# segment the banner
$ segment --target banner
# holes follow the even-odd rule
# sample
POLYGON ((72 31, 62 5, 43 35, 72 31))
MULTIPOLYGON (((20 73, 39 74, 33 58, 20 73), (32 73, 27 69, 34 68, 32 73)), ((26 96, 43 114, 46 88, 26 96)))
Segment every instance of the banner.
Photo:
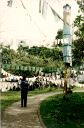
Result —
POLYGON ((41 67, 39 67, 39 71, 42 72, 43 68, 41 67))
POLYGON ((7 64, 3 64, 2 67, 4 69, 8 69, 8 65, 7 64))
POLYGON ((39 70, 39 67, 36 67, 36 72, 40 71, 39 70))
POLYGON ((39 12, 40 14, 42 10, 41 5, 42 7, 42 0, 39 0, 39 12))
POLYGON ((60 17, 56 11, 50 6, 51 9, 54 16, 55 21, 58 22, 60 19, 60 17))
POLYGON ((46 0, 43 0, 42 10, 42 14, 44 18, 47 16, 48 2, 47 4, 46 0))
POLYGON ((7 0, 7 6, 12 7, 13 0, 9 0, 8 2, 7 0))
POLYGON ((35 67, 32 67, 32 71, 35 71, 35 67))
POLYGON ((17 64, 15 67, 16 70, 19 70, 19 66, 17 64))
POLYGON ((25 66, 24 69, 26 72, 28 70, 27 66, 25 66))
POLYGON ((29 65, 28 70, 31 71, 31 67, 29 65))
POLYGON ((24 70, 24 67, 22 66, 20 66, 20 70, 24 70))
POLYGON ((10 65, 10 69, 14 70, 15 69, 15 65, 10 65))

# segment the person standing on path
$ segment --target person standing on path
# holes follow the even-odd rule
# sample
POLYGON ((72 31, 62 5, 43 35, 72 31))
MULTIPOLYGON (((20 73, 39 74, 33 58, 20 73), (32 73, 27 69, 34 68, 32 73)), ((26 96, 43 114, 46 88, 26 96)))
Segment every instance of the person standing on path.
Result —
POLYGON ((26 76, 22 76, 24 77, 22 78, 20 86, 21 90, 21 107, 27 107, 27 100, 28 88, 28 81, 26 80, 26 76))

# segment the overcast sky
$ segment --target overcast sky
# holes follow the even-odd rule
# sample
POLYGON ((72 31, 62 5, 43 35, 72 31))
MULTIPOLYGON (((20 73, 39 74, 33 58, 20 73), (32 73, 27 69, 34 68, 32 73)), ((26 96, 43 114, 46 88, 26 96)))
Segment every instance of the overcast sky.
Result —
MULTIPOLYGON (((44 45, 45 43, 48 44, 54 41, 57 31, 60 27, 62 30, 63 26, 63 22, 60 20, 55 20, 55 19, 50 8, 48 6, 46 18, 43 17, 39 12, 39 0, 22 0, 24 5, 25 5, 26 9, 22 6, 21 0, 13 0, 12 7, 8 7, 7 5, 7 1, 9 0, 0 0, 0 42, 4 42, 3 41, 8 44, 11 44, 13 48, 14 47, 16 48, 17 45, 20 40, 25 40, 29 46, 36 45, 44 45)), ((46 0, 50 6, 52 6, 53 10, 54 8, 58 14, 63 18, 63 6, 67 3, 71 6, 72 22, 77 14, 77 11, 78 7, 75 0, 46 0)))

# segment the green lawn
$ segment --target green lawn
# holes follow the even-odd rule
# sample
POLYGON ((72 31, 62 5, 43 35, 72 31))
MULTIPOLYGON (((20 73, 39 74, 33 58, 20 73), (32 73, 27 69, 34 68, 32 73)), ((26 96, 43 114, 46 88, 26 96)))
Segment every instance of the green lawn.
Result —
POLYGON ((63 95, 58 95, 51 97, 48 98, 41 103, 40 109, 40 113, 44 123, 46 126, 46 128, 84 128, 84 93, 82 92, 79 93, 75 92, 76 93, 68 94, 67 96, 67 100, 65 100, 63 99, 63 95))
MULTIPOLYGON (((0 98, 0 110, 2 111, 7 107, 11 105, 11 104, 20 100, 20 91, 10 91, 6 92, 2 92, 0 98)), ((53 92, 63 90, 61 89, 57 89, 51 88, 53 89, 49 88, 44 88, 46 89, 42 89, 38 90, 40 89, 36 89, 33 91, 29 91, 28 96, 31 96, 44 93, 53 92)))
POLYGON ((30 91, 28 95, 30 96, 40 94, 52 92, 63 91, 63 89, 59 88, 58 89, 54 88, 45 88, 43 89, 35 89, 34 91, 30 91))
POLYGON ((7 92, 2 92, 0 98, 0 110, 2 111, 7 107, 11 105, 13 103, 18 101, 19 99, 20 101, 20 92, 13 91, 9 91, 7 92))

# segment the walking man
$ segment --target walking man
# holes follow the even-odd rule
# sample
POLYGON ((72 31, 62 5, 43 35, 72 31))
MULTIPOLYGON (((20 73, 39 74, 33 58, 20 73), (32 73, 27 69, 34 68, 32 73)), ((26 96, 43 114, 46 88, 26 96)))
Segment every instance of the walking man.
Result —
POLYGON ((27 107, 27 99, 28 87, 28 83, 26 79, 26 75, 25 77, 24 75, 21 81, 20 88, 21 86, 21 107, 27 107))

